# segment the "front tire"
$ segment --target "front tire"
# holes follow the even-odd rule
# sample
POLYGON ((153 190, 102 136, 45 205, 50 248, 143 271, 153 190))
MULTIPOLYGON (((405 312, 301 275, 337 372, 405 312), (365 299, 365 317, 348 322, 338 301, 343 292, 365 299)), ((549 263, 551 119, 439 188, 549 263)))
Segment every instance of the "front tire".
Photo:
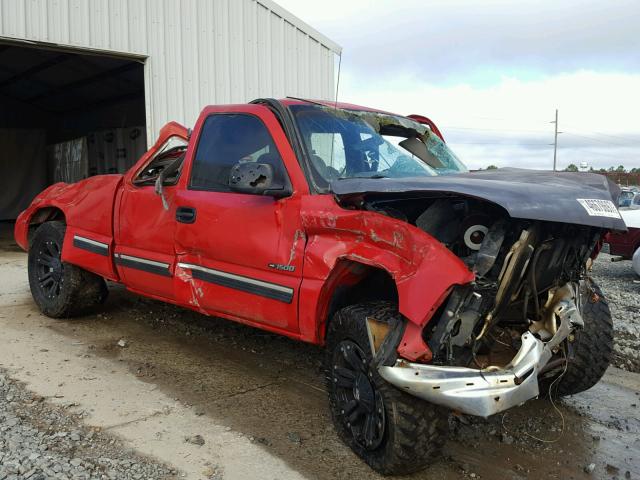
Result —
POLYGON ((580 290, 582 302, 581 309, 584 322, 584 328, 574 334, 574 341, 568 344, 569 357, 565 372, 563 365, 541 380, 541 393, 549 393, 554 396, 563 396, 576 394, 587 390, 594 386, 603 376, 610 363, 613 351, 613 324, 610 310, 607 301, 598 285, 590 279, 581 283, 580 290))
POLYGON ((383 475, 412 473, 423 469, 440 454, 446 435, 448 413, 442 408, 420 400, 397 389, 385 381, 371 365, 372 355, 366 325, 366 318, 371 317, 383 322, 398 317, 397 306, 386 302, 376 302, 345 307, 336 313, 328 328, 325 367, 332 419, 339 437, 372 468, 383 475))
POLYGON ((62 262, 61 257, 62 247, 66 228, 64 223, 56 221, 43 223, 35 232, 29 249, 28 260, 28 275, 31 292, 34 300, 44 315, 54 318, 70 317, 82 313, 91 307, 102 303, 106 300, 108 292, 104 278, 73 265, 62 262))

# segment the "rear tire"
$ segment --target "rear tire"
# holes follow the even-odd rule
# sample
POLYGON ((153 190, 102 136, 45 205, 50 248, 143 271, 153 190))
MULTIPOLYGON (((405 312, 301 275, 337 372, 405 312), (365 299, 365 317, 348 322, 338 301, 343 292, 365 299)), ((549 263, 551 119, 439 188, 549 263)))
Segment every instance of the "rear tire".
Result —
POLYGON ((598 285, 589 278, 586 282, 582 282, 580 288, 582 303, 582 315, 584 322, 584 328, 574 334, 576 338, 569 345, 569 360, 564 373, 564 366, 554 371, 553 375, 547 376, 541 380, 541 390, 544 394, 548 393, 551 386, 551 393, 554 397, 559 396, 573 395, 587 390, 594 386, 603 376, 610 363, 613 350, 613 326, 611 314, 607 301, 598 285), (560 380, 553 382, 561 376, 560 380))
POLYGON ((91 307, 103 303, 109 294, 104 278, 75 266, 61 261, 62 247, 66 228, 64 223, 56 221, 43 223, 35 232, 29 249, 28 260, 28 273, 30 288, 34 300, 44 315, 54 318, 70 317, 83 313, 91 307))
POLYGON ((396 305, 385 302, 376 302, 345 307, 336 313, 328 327, 325 366, 332 418, 339 437, 372 468, 383 475, 412 473, 423 469, 440 454, 446 436, 448 414, 446 410, 418 399, 399 390, 385 381, 371 365, 372 355, 366 325, 366 317, 372 317, 379 321, 386 321, 399 315, 396 305))

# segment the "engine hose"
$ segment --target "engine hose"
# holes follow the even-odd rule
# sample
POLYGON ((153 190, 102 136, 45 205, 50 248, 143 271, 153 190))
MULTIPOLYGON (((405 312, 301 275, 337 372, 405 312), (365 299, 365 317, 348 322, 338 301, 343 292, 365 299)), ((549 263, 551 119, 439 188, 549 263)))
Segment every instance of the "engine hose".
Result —
POLYGON ((538 373, 538 376, 540 376, 547 372, 552 370, 558 367, 563 365, 569 361, 566 357, 550 361, 545 365, 542 367, 538 373))
MULTIPOLYGON (((547 250, 552 246, 548 243, 543 243, 536 251, 533 257, 530 267, 530 284, 534 301, 535 313, 535 317, 537 321, 540 317, 540 309, 537 288, 535 274, 536 276, 536 271, 537 263, 541 253, 546 250, 547 250)), ((526 310, 526 303, 525 305, 525 312, 526 310)))

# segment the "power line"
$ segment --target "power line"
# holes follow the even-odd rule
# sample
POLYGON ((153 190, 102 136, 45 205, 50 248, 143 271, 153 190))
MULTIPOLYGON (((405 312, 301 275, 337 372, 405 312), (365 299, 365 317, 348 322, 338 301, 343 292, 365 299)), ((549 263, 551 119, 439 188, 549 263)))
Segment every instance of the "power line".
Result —
POLYGON ((540 130, 513 129, 493 128, 464 127, 447 126, 443 126, 442 129, 457 130, 485 131, 510 132, 520 132, 543 133, 549 133, 548 131, 540 130))
MULTIPOLYGON (((511 122, 513 121, 513 118, 505 118, 489 117, 472 115, 471 118, 475 118, 487 120, 493 120, 511 122)), ((536 119, 538 118, 535 119, 531 117, 527 117, 527 121, 531 123, 542 124, 547 124, 549 120, 536 119)))
MULTIPOLYGON (((576 137, 607 145, 611 145, 621 147, 626 147, 633 148, 634 143, 629 143, 625 144, 623 143, 613 142, 591 137, 591 136, 575 133, 572 131, 568 131, 564 130, 563 132, 558 132, 558 134, 564 134, 576 137)), ((449 143, 466 144, 494 144, 513 145, 517 144, 522 145, 533 145, 535 144, 512 143, 498 142, 500 141, 492 142, 456 142, 453 140, 449 140, 449 143)), ((510 130, 488 129, 483 129, 467 128, 467 130, 481 130, 494 131, 513 132, 517 132, 521 130, 510 130)), ((462 129, 464 127, 443 127, 452 130, 462 129)), ((640 137, 635 143, 635 145, 640 145, 640 137)), ((538 132, 541 133, 550 133, 548 132, 538 132)), ((549 123, 555 123, 554 121, 549 123)))
MULTIPOLYGON (((482 145, 501 146, 542 147, 553 147, 553 143, 549 144, 545 143, 521 143, 491 142, 458 142, 450 140, 447 144, 454 145, 482 145)), ((562 144, 558 144, 558 149, 567 150, 588 150, 589 154, 600 155, 607 155, 613 158, 619 158, 619 155, 599 153, 601 151, 594 151, 593 148, 602 148, 595 146, 589 146, 581 145, 581 146, 562 144)), ((558 132, 560 133, 566 133, 568 132, 558 132)))
MULTIPOLYGON (((564 132, 566 133, 588 139, 603 143, 606 143, 614 145, 624 145, 617 142, 610 142, 587 135, 583 133, 598 135, 618 139, 628 143, 629 144, 640 144, 640 135, 638 139, 631 139, 618 136, 605 134, 597 132, 583 130, 567 125, 567 127, 571 128, 572 132, 564 132), (582 133, 571 133, 576 131, 582 133)), ((488 128, 474 127, 443 126, 443 129, 454 130, 477 131, 506 132, 534 133, 549 134, 550 132, 543 130, 519 129, 488 128)))
MULTIPOLYGON (((594 138, 590 136, 579 134, 571 132, 565 132, 566 134, 586 139, 592 141, 608 145, 623 146, 631 147, 632 144, 623 144, 616 142, 607 141, 596 138, 594 138)), ((640 139, 639 139, 634 143, 639 144, 640 144, 640 139)))
POLYGON ((626 142, 632 142, 637 143, 640 139, 636 139, 632 140, 631 139, 620 136, 608 134, 605 134, 600 132, 583 130, 574 126, 569 125, 567 126, 573 130, 578 131, 585 133, 589 133, 606 137, 608 137, 622 140, 626 142))

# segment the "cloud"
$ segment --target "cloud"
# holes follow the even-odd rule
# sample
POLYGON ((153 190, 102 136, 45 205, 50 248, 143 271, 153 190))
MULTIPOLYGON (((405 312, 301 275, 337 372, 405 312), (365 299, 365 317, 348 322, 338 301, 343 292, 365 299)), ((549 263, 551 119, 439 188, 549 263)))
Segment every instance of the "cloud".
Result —
POLYGON ((357 75, 347 74, 342 78, 339 96, 341 100, 388 110, 401 114, 419 113, 428 116, 439 125, 446 139, 463 160, 473 168, 484 167, 491 163, 528 168, 551 168, 553 156, 552 148, 554 128, 552 122, 556 106, 559 110, 559 136, 558 165, 563 168, 570 163, 587 162, 597 168, 622 164, 628 167, 640 167, 640 133, 636 117, 640 109, 640 95, 635 94, 640 84, 640 74, 613 74, 582 71, 526 81, 505 77, 499 83, 489 86, 458 85, 446 86, 433 85, 408 77, 400 77, 391 82, 380 80, 362 82, 357 75))
POLYGON ((361 0, 325 0, 321 1, 275 0, 344 47, 339 97, 343 101, 375 107, 403 114, 418 113, 430 117, 441 127, 448 142, 464 161, 474 169, 492 164, 530 168, 552 168, 553 116, 558 107, 560 131, 558 155, 558 167, 586 162, 596 168, 623 165, 628 168, 640 166, 640 128, 637 117, 640 107, 640 2, 633 0, 606 2, 595 0, 480 1, 470 0, 405 0, 401 1, 361 0))
POLYGON ((360 75, 381 76, 387 78, 408 72, 430 83, 446 83, 466 75, 476 82, 489 83, 498 79, 495 72, 531 76, 554 74, 582 69, 614 71, 640 71, 640 36, 637 29, 640 24, 640 2, 633 0, 619 0, 615 2, 603 2, 599 0, 484 1, 470 0, 445 0, 438 1, 406 0, 400 1, 326 0, 319 2, 302 2, 298 0, 280 0, 281 4, 303 18, 345 47, 343 62, 360 75))
MULTIPOLYGON (((510 167, 551 170, 553 165, 553 147, 541 148, 535 148, 524 146, 498 144, 492 145, 471 145, 450 143, 450 146, 469 168, 473 169, 484 168, 492 164, 501 167, 510 167)), ((590 147, 570 148, 561 146, 558 151, 557 164, 557 169, 561 170, 572 164, 579 166, 584 162, 595 169, 614 167, 622 165, 628 169, 639 166, 637 151, 638 147, 590 147)))

